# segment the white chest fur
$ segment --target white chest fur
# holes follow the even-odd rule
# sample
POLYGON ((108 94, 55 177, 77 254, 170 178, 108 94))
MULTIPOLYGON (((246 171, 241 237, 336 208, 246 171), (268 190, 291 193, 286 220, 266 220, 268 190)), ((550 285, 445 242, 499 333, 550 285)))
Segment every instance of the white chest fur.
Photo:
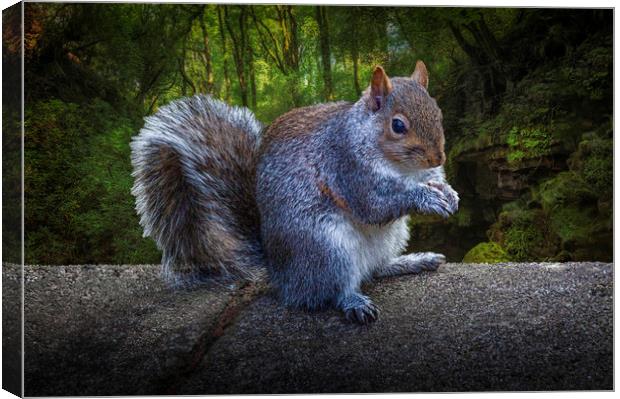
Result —
POLYGON ((405 250, 409 236, 408 223, 409 217, 405 216, 389 224, 380 226, 358 224, 345 217, 339 216, 336 220, 332 220, 326 231, 340 248, 346 251, 352 261, 352 272, 358 274, 356 281, 361 282, 371 278, 374 271, 385 265, 392 259, 398 256, 405 250))

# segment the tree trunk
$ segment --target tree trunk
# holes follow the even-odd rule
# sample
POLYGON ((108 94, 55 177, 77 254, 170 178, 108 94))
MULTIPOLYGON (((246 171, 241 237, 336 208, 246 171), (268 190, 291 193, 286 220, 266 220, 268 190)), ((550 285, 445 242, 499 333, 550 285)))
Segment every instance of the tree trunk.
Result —
POLYGON ((282 45, 285 63, 292 71, 299 71, 299 47, 297 35, 297 27, 295 18, 292 11, 294 9, 289 5, 285 5, 283 6, 276 6, 280 27, 283 33, 283 41, 282 45))
POLYGON ((299 89, 299 61, 301 52, 298 40, 297 31, 297 26, 292 6, 284 5, 276 5, 268 9, 269 11, 274 10, 278 28, 278 34, 261 20, 254 9, 250 9, 255 29, 258 35, 259 43, 263 50, 264 55, 271 60, 274 65, 286 76, 287 81, 287 85, 291 93, 294 106, 300 106, 302 103, 302 96, 299 89))
POLYGON ((226 102, 230 102, 231 94, 231 84, 230 80, 228 67, 227 46, 226 36, 224 28, 224 24, 222 14, 222 8, 227 6, 217 5, 218 22, 219 28, 220 38, 222 43, 223 63, 223 70, 224 80, 223 84, 224 88, 224 95, 223 97, 226 102))
POLYGON ((204 13, 200 20, 202 33, 203 33, 203 42, 204 46, 203 55, 203 60, 205 65, 206 79, 206 85, 205 89, 207 93, 211 94, 213 92, 214 82, 211 54, 209 36, 204 20, 204 13))
POLYGON ((506 85, 506 77, 504 73, 498 65, 502 65, 499 61, 499 47, 495 38, 487 26, 483 18, 477 22, 475 21, 461 26, 471 33, 474 40, 471 44, 463 35, 460 28, 449 21, 448 26, 460 47, 467 54, 478 71, 482 84, 483 99, 481 103, 486 104, 483 111, 492 113, 498 111, 500 100, 500 95, 505 91, 506 85))
POLYGON ((357 24, 359 20, 358 9, 356 6, 353 10, 354 15, 353 22, 351 25, 351 34, 353 38, 351 48, 351 55, 353 63, 353 80, 355 92, 357 97, 361 97, 361 89, 359 81, 359 49, 357 39, 357 24))
POLYGON ((299 63, 300 51, 297 34, 297 26, 295 18, 292 11, 293 7, 289 5, 283 6, 276 6, 283 35, 283 56, 288 72, 291 76, 291 90, 293 103, 295 107, 301 106, 303 101, 299 88, 299 63))
POLYGON ((357 97, 361 97, 361 89, 359 81, 358 59, 359 57, 356 50, 353 56, 353 75, 355 92, 357 97))
POLYGON ((226 26, 230 35, 233 47, 233 56, 238 79, 239 83, 241 98, 243 106, 248 106, 248 101, 247 84, 245 72, 245 60, 247 36, 246 31, 246 6, 237 6, 240 11, 238 20, 239 32, 238 37, 235 33, 228 16, 228 7, 224 8, 226 26))
POLYGON ((191 79, 187 74, 185 69, 186 59, 186 46, 184 40, 182 47, 182 54, 181 58, 179 58, 178 62, 179 66, 179 70, 182 78, 182 95, 185 96, 187 95, 187 86, 191 87, 191 93, 192 95, 196 94, 196 89, 195 85, 191 79))
POLYGON ((251 105, 253 110, 256 110, 257 104, 257 94, 256 81, 253 51, 251 45, 248 40, 248 44, 246 47, 247 51, 248 65, 248 69, 250 81, 251 99, 251 105))
POLYGON ((324 100, 329 101, 333 100, 333 86, 331 72, 331 58, 329 38, 329 28, 327 16, 327 9, 323 6, 316 6, 316 18, 319 28, 319 34, 323 77, 324 83, 324 90, 323 94, 324 100))

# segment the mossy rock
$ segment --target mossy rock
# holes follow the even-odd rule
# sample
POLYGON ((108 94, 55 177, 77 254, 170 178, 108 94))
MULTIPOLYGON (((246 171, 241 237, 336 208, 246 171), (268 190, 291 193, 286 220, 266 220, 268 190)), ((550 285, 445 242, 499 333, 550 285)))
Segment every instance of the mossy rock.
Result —
POLYGON ((544 245, 543 243, 545 238, 542 230, 533 225, 513 225, 508 230, 504 236, 504 244, 507 250, 513 257, 519 261, 524 261, 538 259, 537 254, 544 250, 544 245))
POLYGON ((548 216, 540 209, 525 209, 517 207, 518 202, 506 207, 511 210, 501 212, 496 223, 492 225, 488 232, 489 239, 501 246, 513 261, 526 261, 550 259, 560 251, 559 239, 551 228, 548 216))
POLYGON ((567 207, 558 209, 553 212, 551 216, 551 222, 553 230, 559 235, 562 241, 562 248, 571 253, 571 260, 578 261, 585 261, 598 260, 609 261, 612 259, 613 247, 613 232, 610 218, 596 214, 596 209, 588 208, 567 207))
POLYGON ((527 203, 523 199, 520 199, 512 201, 506 203, 502 205, 501 209, 504 216, 508 216, 512 212, 517 212, 521 210, 523 210, 527 208, 527 203))
POLYGON ((553 142, 552 134, 543 127, 539 126, 535 127, 518 127, 514 126, 509 132, 506 140, 509 146, 510 150, 507 156, 508 164, 515 165, 526 159, 539 158, 550 155, 553 142))
POLYGON ((578 173, 571 171, 559 173, 557 176, 541 184, 537 194, 544 209, 548 211, 561 207, 576 205, 581 206, 589 204, 596 204, 598 197, 596 193, 592 190, 592 186, 587 183, 578 173))
MULTIPOLYGON (((611 254, 612 229, 611 224, 611 208, 604 199, 607 195, 601 187, 597 188, 596 184, 604 184, 603 181, 596 183, 594 178, 588 182, 578 170, 586 171, 586 165, 591 165, 594 160, 599 158, 589 156, 585 158, 574 158, 572 166, 578 169, 560 173, 556 177, 541 184, 538 196, 546 213, 549 218, 551 230, 561 239, 561 246, 564 251, 568 251, 572 260, 602 260, 611 258, 605 254, 611 254), (580 163, 576 163, 575 159, 581 159, 580 163)), ((597 151, 585 150, 584 146, 593 145, 591 140, 588 145, 581 143, 580 152, 594 155, 597 151)), ((607 190, 611 190, 612 181, 604 183, 608 186, 607 190)), ((594 146, 604 146, 599 143, 594 146)), ((611 165, 609 165, 611 175, 611 165)), ((603 176, 603 180, 608 178, 603 176)))
POLYGON ((478 244, 466 253, 463 259, 463 262, 468 263, 499 263, 512 261, 510 257, 500 245, 494 242, 484 242, 478 244))
MULTIPOLYGON (((613 178, 613 141, 610 139, 597 139, 587 142, 587 155, 583 161, 581 173, 587 183, 591 185, 601 198, 612 198, 613 178)), ((586 152, 582 147, 582 152, 586 152)))
POLYGON ((438 215, 430 214, 410 214, 409 227, 412 228, 418 228, 421 226, 427 226, 433 224, 445 224, 447 223, 446 219, 438 215))
POLYGON ((496 222, 491 226, 487 233, 490 241, 498 243, 514 261, 549 260, 571 260, 576 261, 611 260, 612 244, 611 206, 606 202, 601 202, 581 176, 572 171, 562 173, 532 190, 534 198, 529 201, 519 200, 504 204, 496 222))
POLYGON ((607 198, 611 198, 613 181, 613 140, 609 138, 602 138, 593 132, 582 135, 582 140, 579 144, 577 149, 568 160, 568 164, 571 170, 581 175, 586 183, 590 185, 601 197, 607 198))
POLYGON ((462 227, 466 227, 471 225, 472 223, 472 215, 473 213, 470 207, 461 207, 457 213, 453 216, 455 220, 457 226, 462 227))
POLYGON ((574 207, 556 208, 551 215, 551 225, 553 229, 564 242, 571 241, 576 241, 590 244, 592 230, 595 228, 596 221, 596 215, 586 209, 574 207))

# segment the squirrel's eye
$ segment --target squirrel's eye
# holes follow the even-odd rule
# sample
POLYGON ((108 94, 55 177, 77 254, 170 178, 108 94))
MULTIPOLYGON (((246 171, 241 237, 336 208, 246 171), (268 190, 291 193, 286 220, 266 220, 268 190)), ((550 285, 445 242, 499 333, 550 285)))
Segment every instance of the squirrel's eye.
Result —
POLYGON ((395 118, 393 119, 392 120, 392 129, 395 133, 402 134, 406 133, 406 127, 404 122, 400 119, 395 118))

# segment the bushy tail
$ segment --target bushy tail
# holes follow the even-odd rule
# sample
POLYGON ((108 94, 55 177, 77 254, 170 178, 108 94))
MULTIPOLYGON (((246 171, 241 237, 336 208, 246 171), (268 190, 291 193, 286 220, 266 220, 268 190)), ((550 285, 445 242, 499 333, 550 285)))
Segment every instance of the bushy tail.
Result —
POLYGON ((131 143, 134 184, 132 192, 136 199, 136 207, 145 236, 151 236, 163 252, 162 264, 164 276, 177 285, 198 282, 215 277, 252 278, 258 267, 262 266, 262 253, 259 237, 259 218, 255 197, 255 167, 260 139, 261 126, 249 109, 234 107, 204 95, 179 100, 161 108, 156 114, 145 119, 145 125, 131 143))

